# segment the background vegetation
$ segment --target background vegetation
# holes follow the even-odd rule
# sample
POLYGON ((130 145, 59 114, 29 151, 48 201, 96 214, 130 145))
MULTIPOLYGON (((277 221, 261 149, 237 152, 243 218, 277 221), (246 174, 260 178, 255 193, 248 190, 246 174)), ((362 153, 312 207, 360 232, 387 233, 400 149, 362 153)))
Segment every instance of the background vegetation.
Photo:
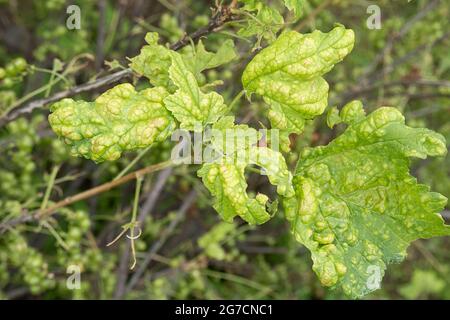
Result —
MULTIPOLYGON (((324 289, 312 271, 309 253, 292 238, 281 212, 267 224, 255 229, 237 220, 233 225, 222 223, 211 205, 211 197, 194 173, 198 166, 181 166, 166 169, 145 177, 139 200, 142 235, 136 240, 137 266, 130 272, 130 243, 125 237, 107 247, 130 219, 135 187, 133 183, 128 183, 58 210, 53 216, 35 221, 22 221, 12 227, 9 222, 29 212, 114 179, 119 175, 169 159, 173 143, 168 141, 143 152, 129 153, 117 161, 96 165, 91 161, 71 157, 65 144, 56 138, 46 119, 49 104, 33 106, 33 102, 52 97, 57 93, 121 71, 129 64, 127 58, 138 54, 147 31, 157 31, 165 42, 173 44, 209 24, 215 2, 194 0, 74 1, 81 9, 81 30, 66 29, 66 7, 73 2, 62 0, 36 1, 0 1, 0 166, 0 222, 5 229, 0 236, 0 297, 7 299, 108 299, 112 298, 141 299, 259 299, 320 299, 345 298, 341 292, 324 289), (70 290, 66 287, 67 265, 82 265, 81 290, 70 290)), ((449 29, 450 3, 446 1, 401 0, 391 1, 304 0, 300 19, 285 26, 305 33, 316 29, 329 31, 337 21, 356 31, 356 44, 353 52, 326 77, 330 85, 330 105, 342 106, 350 100, 361 99, 369 111, 384 105, 397 106, 405 115, 409 126, 425 126, 442 134, 450 141, 450 80, 449 29), (382 10, 381 30, 371 30, 366 27, 367 7, 376 3, 382 10)), ((408 258, 400 265, 391 266, 384 279, 382 288, 366 298, 379 299, 450 298, 450 241, 448 237, 415 242, 410 248, 408 258)), ((249 36, 237 31, 247 26, 249 18, 245 16, 224 24, 203 38, 206 47, 213 50, 230 37, 234 40, 240 57, 238 61, 207 73, 208 81, 224 80, 217 90, 230 99, 241 91, 240 76, 244 67, 257 49, 270 41, 270 30, 266 29, 249 36)), ((413 174, 440 193, 450 198, 450 157, 415 162, 413 174)), ((307 145, 325 145, 338 134, 338 129, 330 130, 323 115, 309 125, 305 133, 291 138, 294 153, 289 161, 290 168, 295 167, 297 151, 307 145)), ((268 124, 262 114, 263 106, 241 98, 234 108, 239 123, 248 123, 257 128, 268 124)), ((249 173, 249 190, 272 192, 266 178, 249 173)), ((74 97, 91 100, 112 84, 108 83, 82 92, 74 97)), ((141 89, 149 85, 124 70, 125 76, 112 79, 114 83, 136 81, 141 89)), ((448 224, 450 220, 450 210, 442 213, 448 224)), ((270 4, 284 11, 275 0, 270 4)), ((292 21, 285 10, 285 21, 292 21)))

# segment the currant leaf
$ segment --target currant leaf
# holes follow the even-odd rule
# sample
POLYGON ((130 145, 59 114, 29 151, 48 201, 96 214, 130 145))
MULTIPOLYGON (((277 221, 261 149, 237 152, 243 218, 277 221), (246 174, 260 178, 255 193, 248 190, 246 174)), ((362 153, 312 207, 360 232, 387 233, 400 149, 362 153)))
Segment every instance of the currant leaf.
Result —
POLYGON ((158 44, 159 36, 156 32, 151 32, 146 35, 145 39, 148 44, 142 47, 140 54, 135 57, 130 59, 130 67, 136 72, 149 79, 150 83, 155 86, 162 86, 172 92, 175 91, 175 86, 171 83, 168 72, 171 62, 170 50, 162 45, 158 44))
MULTIPOLYGON (((257 11, 253 18, 249 18, 245 27, 241 28, 238 32, 239 35, 245 37, 257 36, 259 39, 264 38, 271 42, 276 39, 276 34, 282 27, 284 23, 283 16, 275 9, 271 7, 266 5, 262 1, 244 0, 245 5, 242 8, 242 10, 251 11, 257 11)), ((258 47, 259 42, 258 40, 256 47, 258 47)))
POLYGON ((51 108, 52 112, 49 116, 49 121, 52 128, 57 135, 64 138, 65 142, 71 146, 71 154, 81 156, 99 162, 106 160, 117 160, 123 152, 147 147, 156 142, 162 141, 171 134, 175 127, 175 122, 163 104, 163 99, 169 94, 164 88, 158 87, 136 92, 132 84, 121 84, 107 91, 98 97, 94 102, 76 101, 69 99, 64 99, 54 104, 51 108))
POLYGON ((262 96, 271 107, 268 115, 273 127, 286 131, 298 133, 302 132, 306 119, 311 119, 323 113, 327 106, 328 90, 328 84, 321 76, 331 70, 335 64, 339 62, 352 50, 354 42, 354 32, 339 25, 328 33, 317 31, 303 35, 294 31, 285 32, 274 42, 255 56, 245 69, 242 78, 242 83, 248 94, 256 93, 262 96))
POLYGON ((194 74, 192 73, 180 54, 172 51, 170 55, 172 59, 172 63, 169 69, 169 77, 178 88, 175 93, 165 98, 164 102, 168 110, 172 112, 174 116, 180 123, 180 127, 184 129, 191 130, 201 129, 207 124, 214 123, 222 116, 228 112, 228 108, 224 103, 222 96, 215 92, 203 93, 200 89, 194 74), (202 128, 196 128, 198 124, 202 128))
POLYGON ((248 157, 226 157, 216 162, 204 164, 198 172, 198 176, 202 178, 203 183, 215 198, 213 206, 225 221, 232 222, 235 216, 239 216, 244 220, 250 224, 262 224, 269 220, 272 216, 268 213, 269 199, 266 195, 260 193, 253 197, 249 196, 247 192, 247 184, 244 173, 246 166, 253 164, 262 168, 267 175, 270 183, 277 186, 277 193, 286 196, 293 195, 292 176, 287 167, 284 159, 281 154, 265 147, 250 147, 248 150, 248 157))
POLYGON ((297 19, 301 17, 304 4, 305 1, 303 0, 284 0, 284 3, 287 8, 294 13, 294 17, 297 19))
POLYGON ((205 185, 215 198, 214 207, 226 222, 231 222, 237 214, 250 224, 261 224, 270 219, 274 207, 269 204, 267 195, 259 194, 254 198, 247 195, 247 184, 245 178, 245 168, 250 165, 256 165, 262 168, 263 172, 268 176, 270 183, 277 186, 277 193, 286 196, 293 196, 292 176, 287 167, 283 156, 278 152, 266 147, 258 147, 257 144, 261 136, 258 131, 243 124, 238 125, 234 124, 234 116, 225 116, 212 126, 210 141, 210 146, 218 156, 208 163, 204 164, 198 173, 205 185))
POLYGON ((408 244, 417 239, 450 234, 450 226, 445 225, 439 213, 444 207, 447 199, 439 193, 430 192, 428 186, 419 184, 409 173, 410 157, 422 158, 444 155, 447 151, 444 137, 428 129, 407 127, 401 113, 396 108, 382 107, 365 117, 361 102, 352 102, 344 107, 339 117, 349 125, 343 134, 326 146, 306 149, 300 157, 294 178, 295 197, 283 199, 287 218, 291 223, 294 237, 311 251, 313 268, 323 285, 342 288, 345 293, 353 297, 360 297, 378 288, 387 265, 405 259, 408 244))
POLYGON ((235 118, 232 116, 225 116, 218 120, 212 127, 210 138, 211 145, 218 157, 229 156, 239 157, 248 155, 248 148, 256 145, 261 137, 261 134, 256 130, 244 124, 234 125, 235 118))

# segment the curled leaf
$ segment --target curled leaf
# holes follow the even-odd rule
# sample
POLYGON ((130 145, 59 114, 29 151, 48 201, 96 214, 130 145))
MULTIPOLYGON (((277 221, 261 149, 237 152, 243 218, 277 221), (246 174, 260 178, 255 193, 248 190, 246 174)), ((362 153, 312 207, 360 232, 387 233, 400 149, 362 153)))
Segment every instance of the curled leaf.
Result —
POLYGON ((288 169, 282 154, 267 147, 258 147, 244 142, 245 137, 251 137, 257 132, 253 129, 247 128, 248 134, 245 134, 245 127, 242 125, 234 127, 232 119, 225 118, 217 127, 223 130, 229 125, 231 129, 239 128, 239 130, 230 132, 232 144, 237 142, 240 147, 236 149, 232 147, 233 152, 228 149, 226 144, 217 143, 217 141, 213 144, 222 152, 223 157, 218 159, 214 162, 204 164, 197 174, 202 178, 204 184, 215 198, 214 201, 214 207, 226 222, 231 222, 235 216, 239 216, 244 220, 251 224, 261 224, 267 221, 272 217, 267 210, 274 211, 270 206, 267 195, 259 194, 252 198, 247 192, 247 183, 245 177, 245 168, 249 165, 255 165, 261 168, 268 177, 270 183, 277 186, 277 193, 287 197, 293 196, 294 192, 292 185, 292 176, 288 169))
POLYGON ((52 128, 58 136, 63 137, 65 142, 71 146, 71 151, 73 155, 81 156, 99 162, 106 160, 117 160, 123 152, 147 147, 156 142, 162 141, 169 136, 175 127, 175 122, 163 104, 163 100, 168 94, 164 88, 160 87, 148 89, 137 92, 131 84, 121 84, 107 91, 98 97, 94 102, 76 101, 69 99, 63 99, 52 106, 49 121, 52 128))
POLYGON ((170 49, 169 49, 162 45, 158 44, 159 36, 156 32, 151 32, 146 35, 145 39, 148 44, 142 47, 140 54, 130 59, 130 67, 136 72, 148 78, 151 84, 164 87, 170 91, 174 91, 175 89, 173 85, 170 81, 168 71, 171 64, 170 49))
POLYGON ((176 119, 180 122, 181 128, 192 130, 197 129, 196 125, 204 126, 215 122, 229 110, 224 103, 222 96, 215 92, 203 93, 198 86, 197 80, 184 61, 179 53, 175 52, 171 52, 172 63, 169 70, 169 74, 172 81, 178 88, 175 93, 167 97, 164 101, 167 109, 171 111, 176 119))
POLYGON ((353 297, 360 297, 378 288, 387 265, 404 259, 408 245, 416 239, 450 234, 450 227, 445 225, 439 213, 445 205, 447 199, 439 193, 430 192, 428 186, 418 184, 416 179, 409 174, 410 157, 443 156, 447 150, 444 138, 431 130, 406 126, 400 112, 395 108, 381 107, 366 117, 359 102, 352 102, 343 108, 339 117, 349 125, 345 132, 326 146, 306 149, 301 156, 294 178, 295 197, 284 199, 287 218, 292 222, 292 231, 296 239, 307 247, 311 252, 314 270, 324 286, 341 286, 345 293, 353 297))
POLYGON ((352 50, 354 42, 354 32, 339 25, 328 33, 317 31, 304 35, 294 31, 284 32, 275 42, 255 56, 245 69, 242 78, 243 85, 249 94, 254 93, 260 94, 270 106, 269 117, 273 127, 289 132, 294 132, 298 133, 302 132, 306 119, 311 119, 318 115, 322 114, 327 106, 328 92, 328 84, 321 76, 331 70, 335 64, 339 62, 352 50))

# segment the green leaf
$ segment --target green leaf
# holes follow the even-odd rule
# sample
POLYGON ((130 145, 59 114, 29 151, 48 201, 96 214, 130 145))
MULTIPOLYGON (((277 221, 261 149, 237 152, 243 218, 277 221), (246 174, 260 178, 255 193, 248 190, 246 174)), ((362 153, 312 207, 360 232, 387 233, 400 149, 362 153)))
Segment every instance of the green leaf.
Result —
POLYGON ((257 10, 257 14, 253 16, 247 20, 247 27, 242 28, 238 31, 238 35, 245 37, 250 37, 255 35, 259 38, 265 38, 270 42, 274 41, 276 37, 276 33, 281 29, 284 23, 283 16, 275 9, 264 4, 260 2, 251 1, 247 1, 247 4, 241 9, 249 11, 253 11, 257 10))
MULTIPOLYGON (((145 38, 148 45, 143 46, 139 55, 131 59, 130 67, 136 72, 148 78, 151 84, 155 86, 163 86, 171 92, 175 92, 176 88, 172 82, 169 75, 169 69, 172 63, 171 54, 174 51, 162 45, 158 44, 159 35, 154 32, 148 32, 145 38)), ((181 54, 182 58, 189 69, 193 73, 197 80, 201 79, 201 72, 205 70, 218 67, 231 61, 237 57, 233 41, 229 39, 222 43, 217 52, 210 52, 206 50, 201 39, 195 48, 190 51, 186 50, 181 54)))
POLYGON ((450 227, 445 225, 439 213, 444 207, 447 199, 439 193, 430 192, 428 186, 419 184, 409 173, 410 158, 444 155, 447 151, 445 140, 441 135, 427 129, 407 127, 398 109, 386 107, 379 108, 368 116, 364 116, 361 103, 353 102, 344 107, 339 116, 349 125, 345 132, 326 146, 306 149, 300 157, 294 178, 295 197, 284 199, 287 219, 291 221, 294 237, 312 252, 313 268, 324 286, 341 287, 345 293, 353 297, 360 297, 378 288, 387 265, 404 260, 409 243, 417 239, 450 234, 450 227))
POLYGON ((164 88, 158 87, 136 92, 132 84, 121 84, 105 92, 93 102, 77 101, 70 99, 63 99, 52 106, 49 121, 52 128, 58 136, 63 137, 65 142, 71 146, 72 155, 81 156, 99 162, 106 160, 115 160, 119 158, 122 152, 146 147, 163 140, 170 135, 175 127, 175 122, 163 104, 163 100, 168 94, 164 88))
POLYGON ((256 145, 261 136, 258 131, 244 124, 234 125, 235 118, 232 116, 226 116, 222 118, 212 126, 210 141, 211 141, 211 146, 220 157, 227 156, 235 156, 235 157, 248 155, 248 148, 256 145), (246 154, 239 154, 240 151, 246 154))
POLYGON ((249 147, 247 157, 226 157, 216 162, 204 164, 198 172, 199 177, 201 177, 204 184, 215 198, 214 203, 214 207, 225 221, 232 222, 234 217, 238 215, 244 220, 250 224, 261 224, 269 220, 271 216, 267 211, 269 205, 267 196, 259 193, 254 197, 249 196, 247 192, 247 185, 244 173, 245 169, 248 165, 253 164, 263 168, 268 177, 270 183, 277 186, 277 193, 286 196, 293 195, 292 181, 292 177, 281 154, 265 147, 249 147))
POLYGON ((244 4, 244 6, 240 8, 243 10, 250 11, 254 11, 258 10, 264 5, 261 0, 240 0, 238 1, 244 4))
POLYGON ((242 83, 248 94, 255 93, 262 96, 271 108, 268 115, 273 127, 292 133, 298 133, 302 132, 306 119, 311 119, 318 115, 322 114, 327 106, 328 90, 328 84, 321 76, 331 70, 335 64, 339 62, 352 50, 354 42, 354 34, 352 30, 346 29, 342 26, 337 26, 327 34, 319 31, 303 35, 294 31, 285 32, 273 43, 253 58, 244 71, 242 78, 242 83))
POLYGON ((338 107, 334 107, 330 108, 327 114, 327 123, 328 127, 332 129, 335 125, 341 123, 342 120, 341 119, 339 115, 339 110, 336 108, 338 107))
POLYGON ((170 82, 168 71, 171 64, 170 49, 158 44, 159 35, 154 32, 150 32, 145 36, 145 40, 149 44, 142 47, 139 55, 131 59, 130 67, 136 72, 148 78, 151 84, 155 86, 161 86, 166 88, 172 92, 172 91, 176 90, 170 82))
POLYGON ((234 43, 230 38, 224 42, 222 44, 216 52, 210 52, 206 50, 201 39, 196 47, 195 53, 191 54, 186 54, 182 56, 184 60, 194 73, 197 79, 199 78, 199 74, 203 71, 208 69, 215 68, 234 60, 237 56, 234 45, 234 43))
POLYGON ((304 0, 284 0, 285 6, 291 11, 293 11, 294 15, 295 18, 297 19, 301 17, 303 13, 304 0))
POLYGON ((170 54, 172 59, 172 63, 169 70, 170 78, 178 88, 175 93, 165 98, 164 102, 168 110, 172 112, 174 116, 180 123, 181 128, 192 130, 203 129, 195 127, 199 124, 202 128, 207 124, 214 123, 223 115, 228 112, 228 108, 224 103, 222 96, 215 92, 211 92, 206 94, 201 91, 194 75, 187 66, 179 53, 172 51, 170 54))
POLYGON ((215 160, 208 159, 209 163, 204 164, 198 173, 205 185, 215 198, 214 207, 226 222, 231 222, 237 214, 250 224, 261 224, 270 219, 271 215, 268 210, 273 214, 274 208, 268 203, 268 197, 262 194, 252 197, 247 194, 247 185, 244 174, 246 166, 253 165, 261 167, 264 173, 268 176, 270 183, 277 186, 277 193, 286 197, 293 196, 292 176, 287 167, 283 156, 278 152, 266 147, 257 147, 260 136, 256 130, 245 125, 234 125, 234 117, 228 116, 222 118, 212 126, 212 133, 210 138, 211 146, 219 155, 215 160))

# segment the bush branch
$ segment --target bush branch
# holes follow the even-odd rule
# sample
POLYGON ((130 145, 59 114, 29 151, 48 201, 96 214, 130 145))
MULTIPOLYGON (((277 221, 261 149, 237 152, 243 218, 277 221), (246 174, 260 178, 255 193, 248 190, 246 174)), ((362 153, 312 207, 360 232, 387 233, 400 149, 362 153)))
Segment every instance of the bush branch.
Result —
MULTIPOLYGON (((2 127, 18 118, 35 110, 43 107, 48 104, 56 102, 62 99, 71 97, 81 93, 91 92, 106 86, 114 84, 132 75, 133 74, 132 69, 128 68, 97 79, 88 83, 73 87, 67 90, 61 91, 47 98, 38 99, 18 106, 11 110, 4 116, 0 120, 0 127, 2 127)), ((230 6, 220 6, 216 8, 210 21, 206 26, 201 28, 189 35, 185 35, 182 39, 171 45, 170 49, 177 51, 190 43, 191 40, 195 42, 202 37, 207 35, 235 18, 235 15, 231 12, 235 5, 233 2, 230 6)))
POLYGON ((56 210, 79 201, 89 198, 104 192, 142 176, 148 174, 155 172, 174 165, 172 161, 169 160, 137 170, 120 178, 100 185, 64 199, 42 210, 38 210, 31 213, 26 213, 17 218, 5 222, 0 225, 0 234, 4 233, 8 229, 16 225, 23 223, 48 217, 53 214, 56 210))

